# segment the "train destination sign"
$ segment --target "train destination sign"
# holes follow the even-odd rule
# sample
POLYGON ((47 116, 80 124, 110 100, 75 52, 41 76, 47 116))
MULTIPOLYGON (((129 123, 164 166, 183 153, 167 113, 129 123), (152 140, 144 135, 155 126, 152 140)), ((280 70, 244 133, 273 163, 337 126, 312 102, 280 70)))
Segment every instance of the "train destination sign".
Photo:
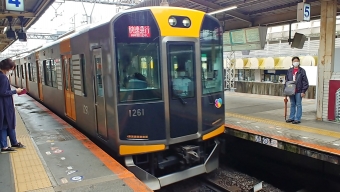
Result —
POLYGON ((224 33, 223 35, 223 39, 224 51, 236 51, 255 50, 259 50, 264 49, 266 42, 267 31, 267 27, 253 27, 251 28, 241 29, 229 31, 224 33))
POLYGON ((150 26, 128 26, 129 36, 129 37, 136 38, 143 38, 145 37, 150 38, 151 36, 150 26))

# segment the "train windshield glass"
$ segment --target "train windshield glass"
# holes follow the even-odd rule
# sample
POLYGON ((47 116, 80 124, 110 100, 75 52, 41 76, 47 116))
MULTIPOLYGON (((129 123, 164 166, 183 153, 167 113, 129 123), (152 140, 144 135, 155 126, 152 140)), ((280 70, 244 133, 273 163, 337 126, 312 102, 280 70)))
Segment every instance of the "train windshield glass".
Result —
POLYGON ((194 45, 186 44, 177 44, 179 45, 173 44, 175 45, 169 45, 168 57, 170 64, 171 80, 172 84, 171 88, 172 88, 172 99, 183 98, 191 98, 195 96, 194 91, 195 93, 195 80, 194 75, 195 77, 194 69, 195 71, 194 65, 195 67, 194 56, 194 45))
POLYGON ((201 52, 202 74, 202 86, 203 94, 209 94, 223 91, 223 65, 222 34, 222 30, 218 22, 214 19, 210 18, 210 16, 205 16, 202 27, 200 33, 201 52))
POLYGON ((143 10, 135 12, 126 13, 119 17, 113 23, 114 36, 117 67, 118 97, 120 103, 135 102, 145 102, 158 100, 162 100, 162 93, 159 57, 159 39, 160 35, 158 26, 153 16, 149 10, 143 10))
POLYGON ((118 63, 120 95, 120 102, 142 101, 151 100, 157 100, 161 98, 160 73, 158 59, 159 54, 158 53, 158 43, 134 43, 132 44, 118 43, 118 63))

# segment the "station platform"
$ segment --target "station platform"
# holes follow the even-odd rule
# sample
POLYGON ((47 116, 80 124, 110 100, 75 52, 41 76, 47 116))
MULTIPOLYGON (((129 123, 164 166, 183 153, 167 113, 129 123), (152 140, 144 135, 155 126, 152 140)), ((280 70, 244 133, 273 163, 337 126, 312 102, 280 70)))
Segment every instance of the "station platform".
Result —
MULTIPOLYGON (((335 164, 340 164, 340 124, 335 122, 315 121, 316 113, 316 101, 313 99, 302 99, 303 114, 300 124, 285 123, 284 114, 284 97, 249 94, 225 91, 226 111, 226 129, 224 133, 237 137, 277 148, 335 164)), ((288 100, 287 118, 288 120, 290 109, 290 103, 288 100)))
POLYGON ((110 191, 125 192, 136 191, 140 192, 145 191, 152 191, 124 167, 85 136, 32 98, 27 95, 18 96, 14 94, 14 101, 16 106, 17 134, 17 139, 25 145, 27 149, 17 149, 17 153, 0 154, 0 192, 32 192, 77 191, 82 192, 89 191, 112 192, 110 191))

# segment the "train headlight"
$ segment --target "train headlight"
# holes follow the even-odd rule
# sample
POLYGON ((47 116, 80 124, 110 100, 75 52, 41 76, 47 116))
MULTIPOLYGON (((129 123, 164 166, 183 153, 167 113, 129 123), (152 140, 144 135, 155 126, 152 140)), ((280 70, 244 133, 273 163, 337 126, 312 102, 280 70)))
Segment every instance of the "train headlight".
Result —
POLYGON ((175 17, 170 17, 168 21, 171 27, 172 26, 176 26, 177 25, 177 21, 175 17))
POLYGON ((190 19, 188 18, 184 18, 182 22, 184 27, 188 27, 186 28, 190 27, 191 23, 190 19))

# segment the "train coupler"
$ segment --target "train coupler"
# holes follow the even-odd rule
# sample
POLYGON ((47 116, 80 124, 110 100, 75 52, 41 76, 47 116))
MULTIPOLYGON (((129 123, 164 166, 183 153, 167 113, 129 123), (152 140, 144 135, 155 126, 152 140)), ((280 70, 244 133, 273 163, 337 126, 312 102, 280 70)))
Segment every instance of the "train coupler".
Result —
POLYGON ((189 164, 199 162, 201 160, 200 153, 200 148, 201 147, 192 145, 189 145, 185 146, 181 146, 176 150, 178 150, 178 154, 182 157, 182 161, 179 161, 183 164, 189 164))

